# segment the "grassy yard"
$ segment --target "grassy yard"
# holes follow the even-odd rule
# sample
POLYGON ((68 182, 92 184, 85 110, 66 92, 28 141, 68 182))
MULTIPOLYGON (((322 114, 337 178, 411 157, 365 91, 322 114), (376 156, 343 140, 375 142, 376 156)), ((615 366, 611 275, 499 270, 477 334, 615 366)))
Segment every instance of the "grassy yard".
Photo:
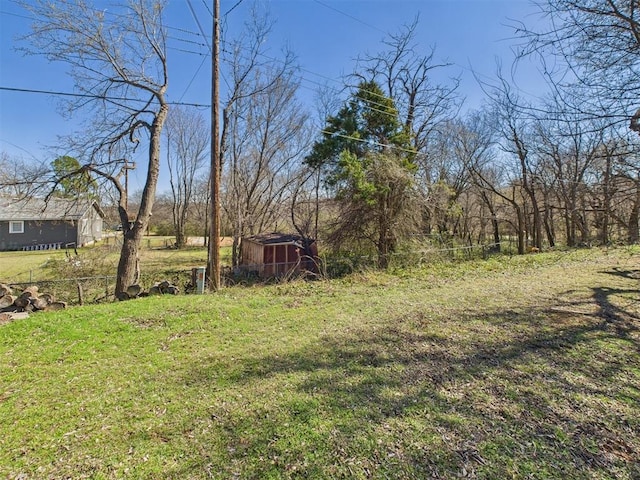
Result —
POLYGON ((65 255, 64 251, 60 250, 51 250, 49 251, 17 252, 0 252, 0 282, 27 281, 40 277, 40 274, 48 261, 52 259, 62 259, 65 255))
POLYGON ((228 288, 214 295, 150 298, 42 314, 0 326, 0 478, 183 479, 316 479, 457 478, 640 479, 640 319, 638 249, 592 250, 498 258, 455 265, 440 264, 389 273, 364 273, 333 281, 297 282, 258 288, 228 288))
MULTIPOLYGON (((79 303, 78 284, 82 286, 85 302, 94 303, 112 299, 115 286, 115 278, 121 245, 118 239, 111 237, 93 245, 69 251, 61 250, 38 251, 0 252, 0 282, 14 285, 17 290, 31 284, 38 285, 42 291, 53 294, 55 298, 75 305, 79 303)), ((174 241, 172 237, 146 236, 141 245, 140 256, 142 276, 140 282, 145 290, 160 281, 167 280, 178 285, 182 290, 191 281, 191 268, 207 265, 207 248, 195 245, 179 250, 170 248, 174 241)), ((229 265, 231 261, 230 239, 224 239, 221 255, 223 265, 229 265)))
MULTIPOLYGON (((0 252, 0 282, 11 283, 48 280, 59 278, 59 272, 51 268, 52 263, 61 262, 68 258, 83 260, 101 270, 102 274, 115 275, 121 246, 118 238, 110 237, 102 241, 90 246, 68 251, 63 250, 0 252)), ((192 267, 206 264, 207 258, 207 250, 203 247, 191 247, 180 250, 165 248, 173 243, 173 237, 162 237, 152 236, 145 237, 141 246, 140 257, 143 271, 156 272, 188 270, 192 267)), ((223 260, 230 254, 229 248, 224 248, 222 252, 223 260)), ((78 276, 83 276, 85 272, 80 271, 78 276)), ((73 272, 69 270, 68 274, 72 276, 73 272)))

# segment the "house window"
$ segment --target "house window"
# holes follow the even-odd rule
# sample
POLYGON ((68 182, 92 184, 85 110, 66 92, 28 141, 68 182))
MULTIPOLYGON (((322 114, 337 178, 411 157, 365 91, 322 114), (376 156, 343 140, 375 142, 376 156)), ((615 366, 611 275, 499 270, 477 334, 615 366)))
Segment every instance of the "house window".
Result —
POLYGON ((9 224, 9 233, 12 234, 20 233, 24 233, 24 221, 10 221, 9 224))

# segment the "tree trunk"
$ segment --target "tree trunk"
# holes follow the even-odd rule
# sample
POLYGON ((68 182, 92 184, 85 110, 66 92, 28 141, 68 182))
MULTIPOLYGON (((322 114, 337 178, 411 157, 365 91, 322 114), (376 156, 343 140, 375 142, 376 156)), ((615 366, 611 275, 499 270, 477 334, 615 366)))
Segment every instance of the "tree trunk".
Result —
POLYGON ((494 244, 493 248, 495 252, 500 252, 501 248, 501 241, 499 227, 499 225, 496 214, 492 214, 491 221, 493 229, 493 236, 494 244))
POLYGON ((135 233, 140 229, 130 229, 124 235, 118 267, 115 292, 117 297, 119 293, 126 292, 128 287, 138 283, 139 277, 139 248, 143 235, 135 233))
POLYGON ((147 176, 136 219, 131 226, 126 208, 126 192, 124 203, 121 196, 119 211, 124 234, 123 242, 120 259, 118 264, 116 285, 115 292, 116 298, 126 291, 128 287, 138 282, 140 269, 139 260, 139 250, 144 233, 147 229, 153 206, 160 167, 160 159, 161 133, 168 111, 168 106, 160 96, 161 105, 158 112, 149 128, 150 135, 149 144, 149 155, 147 176))
POLYGON ((611 155, 607 155, 606 159, 603 182, 603 203, 602 208, 603 208, 601 225, 600 236, 600 242, 602 245, 606 245, 610 242, 609 235, 609 230, 611 214, 612 193, 611 190, 611 180, 612 160, 611 155))
POLYGON ((492 248, 493 251, 500 252, 500 245, 501 241, 500 237, 499 224, 497 214, 489 197, 483 189, 480 194, 482 198, 490 213, 491 218, 491 222, 493 233, 493 241, 494 245, 492 248))
POLYGON ((386 269, 389 265, 389 257, 395 247, 395 243, 391 227, 387 213, 388 209, 386 194, 384 195, 380 202, 381 206, 378 219, 379 231, 378 236, 379 238, 377 247, 378 253, 378 267, 381 269, 386 269))
POLYGON ((545 214, 544 224, 547 237, 547 240, 551 248, 555 247, 555 237, 552 224, 548 214, 545 214))
POLYGON ((568 247, 575 247, 575 233, 574 224, 572 220, 572 214, 573 208, 568 205, 570 204, 566 203, 565 204, 564 221, 565 225, 566 235, 566 243, 568 247))
POLYGON ((639 224, 640 220, 640 188, 636 187, 636 197, 632 207, 629 219, 628 234, 628 241, 631 245, 639 242, 640 238, 640 228, 639 224))
POLYGON ((524 214, 521 207, 515 202, 513 204, 516 211, 517 223, 518 252, 521 255, 525 253, 525 243, 526 231, 524 214))
POLYGON ((536 194, 534 189, 532 187, 531 191, 530 196, 532 204, 533 222, 533 243, 536 248, 541 249, 542 247, 542 224, 540 211, 536 194))
POLYGON ((525 236, 524 220, 523 216, 520 211, 518 214, 518 254, 521 255, 525 253, 525 236))
POLYGON ((232 246, 232 266, 235 267, 239 266, 240 262, 240 235, 235 232, 234 232, 232 237, 233 241, 232 246))
POLYGON ((183 227, 181 226, 176 225, 175 237, 176 241, 176 247, 177 249, 181 249, 185 247, 186 245, 186 236, 184 233, 183 227))

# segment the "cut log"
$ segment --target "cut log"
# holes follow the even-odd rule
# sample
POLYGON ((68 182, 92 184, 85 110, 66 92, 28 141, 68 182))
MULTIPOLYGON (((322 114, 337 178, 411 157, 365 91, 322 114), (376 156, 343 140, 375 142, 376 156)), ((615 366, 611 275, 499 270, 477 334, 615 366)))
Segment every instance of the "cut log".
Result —
POLYGON ((31 304, 34 308, 36 310, 45 310, 49 303, 46 298, 42 297, 38 297, 40 298, 32 298, 31 300, 31 304))
POLYGON ((148 295, 161 295, 162 293, 159 287, 157 285, 150 288, 148 293, 150 294, 148 295))
POLYGON ((33 299, 38 298, 37 293, 35 295, 32 291, 26 290, 22 292, 18 298, 19 299, 25 300, 29 302, 33 299))
POLYGON ((65 309, 67 305, 66 302, 64 302, 57 301, 55 302, 49 303, 45 309, 45 311, 56 311, 60 310, 65 309))
POLYGON ((23 290, 22 295, 29 294, 33 297, 37 297, 38 295, 38 290, 39 290, 38 286, 34 285, 28 287, 23 290))
POLYGON ((46 293, 39 294, 39 298, 46 301, 48 303, 52 303, 54 300, 54 298, 52 294, 47 293, 46 293))
POLYGON ((0 284, 0 297, 2 297, 6 295, 12 295, 13 293, 12 289, 7 285, 5 284, 0 284))
POLYGON ((28 305, 30 304, 30 296, 26 296, 22 295, 21 296, 16 298, 13 304, 17 307, 23 309, 28 305))
POLYGON ((14 304, 15 301, 17 297, 14 296, 10 294, 6 294, 0 297, 0 309, 4 308, 9 307, 14 304))
POLYGON ((128 300, 131 298, 128 294, 127 292, 121 292, 116 295, 117 300, 122 301, 128 300))
POLYGON ((142 290, 141 286, 136 284, 132 285, 127 288, 126 293, 128 294, 129 298, 134 298, 139 295, 142 290))
POLYGON ((171 286, 167 287, 165 293, 169 294, 176 295, 179 293, 179 288, 173 285, 169 285, 171 286))

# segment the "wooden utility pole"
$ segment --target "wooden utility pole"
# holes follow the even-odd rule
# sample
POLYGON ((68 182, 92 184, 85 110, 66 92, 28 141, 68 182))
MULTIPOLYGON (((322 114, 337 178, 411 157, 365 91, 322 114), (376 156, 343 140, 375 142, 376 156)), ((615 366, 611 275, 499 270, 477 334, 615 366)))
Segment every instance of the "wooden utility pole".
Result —
POLYGON ((210 176, 211 200, 211 219, 209 245, 209 260, 208 264, 209 276, 209 290, 216 292, 220 287, 220 173, 219 130, 219 0, 213 0, 213 22, 212 71, 211 105, 211 171, 210 176))

